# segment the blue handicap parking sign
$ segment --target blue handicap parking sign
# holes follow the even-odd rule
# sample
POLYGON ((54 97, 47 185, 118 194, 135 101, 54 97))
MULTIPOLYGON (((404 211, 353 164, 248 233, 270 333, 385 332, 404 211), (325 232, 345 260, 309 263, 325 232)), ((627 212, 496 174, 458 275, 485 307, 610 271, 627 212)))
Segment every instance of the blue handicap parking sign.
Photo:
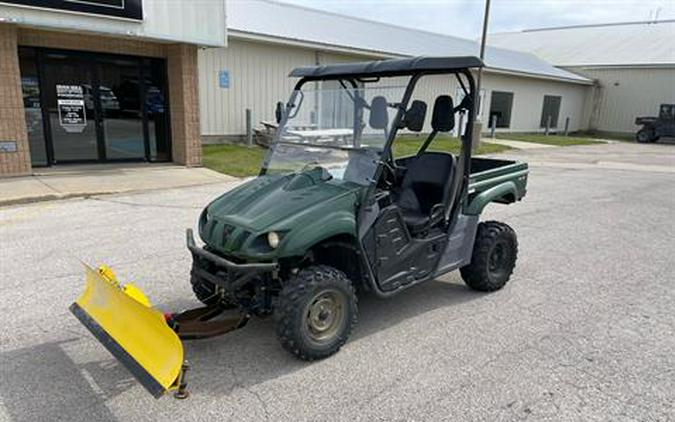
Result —
POLYGON ((219 86, 222 88, 229 88, 230 84, 229 72, 226 70, 221 70, 219 73, 219 86))

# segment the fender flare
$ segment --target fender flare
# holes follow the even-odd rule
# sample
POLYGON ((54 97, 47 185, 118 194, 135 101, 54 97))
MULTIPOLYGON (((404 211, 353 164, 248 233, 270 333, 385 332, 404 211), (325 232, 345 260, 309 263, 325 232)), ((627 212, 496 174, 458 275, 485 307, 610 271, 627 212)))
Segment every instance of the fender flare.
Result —
POLYGON ((283 242, 283 249, 280 253, 280 257, 296 256, 304 254, 309 249, 325 240, 338 235, 349 235, 355 238, 356 225, 353 213, 343 211, 327 215, 306 226, 300 231, 289 234, 291 236, 283 242))
POLYGON ((471 215, 476 215, 480 214, 487 204, 491 202, 509 195, 513 195, 514 201, 518 196, 516 184, 512 181, 506 181, 487 190, 478 194, 467 205, 464 210, 464 214, 471 215))

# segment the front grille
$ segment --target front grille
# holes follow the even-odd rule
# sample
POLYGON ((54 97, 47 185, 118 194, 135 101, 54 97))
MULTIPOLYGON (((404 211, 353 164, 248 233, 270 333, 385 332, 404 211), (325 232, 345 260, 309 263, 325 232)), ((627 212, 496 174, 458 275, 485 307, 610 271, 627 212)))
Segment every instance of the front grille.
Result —
POLYGON ((231 245, 234 250, 239 249, 250 235, 251 233, 247 231, 243 230, 236 235, 236 236, 233 240, 231 245))

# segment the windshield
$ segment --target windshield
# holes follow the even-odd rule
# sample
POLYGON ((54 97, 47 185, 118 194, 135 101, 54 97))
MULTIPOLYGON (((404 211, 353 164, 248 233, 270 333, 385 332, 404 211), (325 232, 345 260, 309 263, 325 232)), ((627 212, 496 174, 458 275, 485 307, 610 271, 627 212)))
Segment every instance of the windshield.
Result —
POLYGON ((325 89, 295 91, 291 98, 293 106, 285 124, 278 128, 276 141, 272 146, 265 163, 265 167, 268 173, 291 173, 321 167, 328 171, 333 178, 368 185, 371 181, 383 151, 397 111, 398 104, 403 96, 406 87, 345 88, 335 81, 324 81, 322 85, 325 89))

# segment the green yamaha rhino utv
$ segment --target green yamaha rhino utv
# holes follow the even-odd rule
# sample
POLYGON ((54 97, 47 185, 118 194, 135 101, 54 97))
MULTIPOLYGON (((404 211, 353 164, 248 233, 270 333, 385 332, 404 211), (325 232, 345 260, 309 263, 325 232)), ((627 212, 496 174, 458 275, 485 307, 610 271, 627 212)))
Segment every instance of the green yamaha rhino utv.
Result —
POLYGON ((508 225, 493 221, 478 223, 482 210, 489 202, 513 203, 525 196, 528 168, 525 163, 484 158, 472 158, 472 132, 477 94, 472 71, 483 65, 477 57, 422 57, 417 58, 299 68, 289 74, 299 79, 287 103, 277 105, 278 130, 257 177, 213 200, 203 211, 197 224, 202 246, 198 246, 191 229, 187 230, 187 246, 193 257, 191 281, 196 296, 206 306, 176 314, 161 315, 134 284, 120 285, 107 267, 89 271, 86 291, 70 309, 155 397, 175 388, 184 397, 186 367, 180 339, 204 338, 242 327, 250 316, 275 315, 279 341, 284 348, 301 359, 312 360, 331 356, 346 342, 357 323, 357 293, 366 292, 384 298, 458 269, 469 288, 486 292, 498 290, 509 280, 517 259, 517 235, 508 225), (418 133, 430 127, 429 135, 420 137, 420 148, 414 155, 398 158, 391 152, 400 133, 418 133), (456 130, 461 134, 461 152, 456 155, 435 149, 436 136, 456 130), (234 318, 222 318, 226 309, 238 315, 234 318), (455 128, 459 115, 466 124, 464 128, 455 128), (456 102, 448 93, 462 91, 456 102))

